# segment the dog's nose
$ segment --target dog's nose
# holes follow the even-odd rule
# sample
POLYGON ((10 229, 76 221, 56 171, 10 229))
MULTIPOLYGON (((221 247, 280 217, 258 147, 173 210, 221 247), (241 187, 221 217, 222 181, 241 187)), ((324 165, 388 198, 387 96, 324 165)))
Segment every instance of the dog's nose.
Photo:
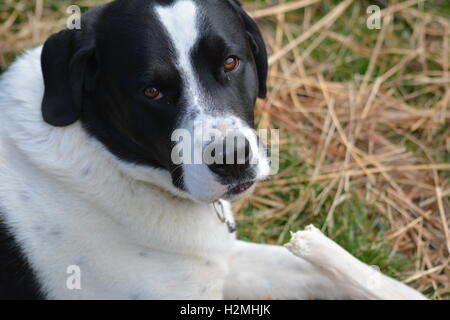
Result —
POLYGON ((213 149, 212 154, 211 154, 214 160, 209 166, 210 170, 220 176, 232 178, 241 178, 245 171, 249 168, 251 153, 249 141, 245 138, 241 139, 227 137, 223 140, 222 145, 215 149, 220 152, 216 155, 213 149))

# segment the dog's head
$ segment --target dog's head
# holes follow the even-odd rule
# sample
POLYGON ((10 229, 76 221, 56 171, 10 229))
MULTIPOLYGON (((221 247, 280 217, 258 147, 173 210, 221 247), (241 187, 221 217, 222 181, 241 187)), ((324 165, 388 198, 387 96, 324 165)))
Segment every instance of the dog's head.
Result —
POLYGON ((246 193, 256 181, 265 177, 269 170, 267 158, 252 129, 254 125, 253 110, 257 96, 264 97, 266 93, 267 55, 263 40, 256 24, 243 10, 236 0, 117 0, 90 11, 81 17, 81 30, 63 30, 46 40, 41 58, 45 89, 42 107, 43 118, 50 125, 61 127, 80 121, 91 136, 103 143, 109 151, 123 162, 169 171, 173 185, 190 195, 195 200, 212 201, 222 198, 232 198, 246 193), (214 161, 205 161, 204 155, 209 148, 214 161), (175 136, 184 145, 192 148, 180 150, 173 147, 180 146, 175 136), (205 132, 214 131, 213 139, 205 139, 205 132), (193 159, 200 153, 200 161, 193 159), (191 137, 182 136, 183 131, 191 137))

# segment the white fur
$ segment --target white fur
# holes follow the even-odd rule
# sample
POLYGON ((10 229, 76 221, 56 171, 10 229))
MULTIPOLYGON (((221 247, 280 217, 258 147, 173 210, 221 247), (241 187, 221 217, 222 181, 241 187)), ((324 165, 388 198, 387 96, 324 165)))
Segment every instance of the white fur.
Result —
POLYGON ((236 241, 234 253, 230 263, 230 272, 225 283, 225 288, 224 295, 226 299, 255 299, 259 300, 268 299, 300 299, 304 300, 317 299, 337 299, 346 297, 346 293, 341 291, 334 285, 332 280, 322 273, 320 266, 318 267, 287 253, 285 248, 273 245, 255 244, 240 241, 236 241))
POLYGON ((201 112, 205 98, 204 93, 194 72, 190 55, 192 49, 198 40, 198 21, 200 17, 198 10, 194 2, 187 0, 180 0, 175 2, 172 6, 156 6, 154 9, 159 17, 160 22, 166 30, 173 46, 175 47, 177 58, 176 64, 182 76, 184 84, 184 94, 190 103, 189 107, 201 112))

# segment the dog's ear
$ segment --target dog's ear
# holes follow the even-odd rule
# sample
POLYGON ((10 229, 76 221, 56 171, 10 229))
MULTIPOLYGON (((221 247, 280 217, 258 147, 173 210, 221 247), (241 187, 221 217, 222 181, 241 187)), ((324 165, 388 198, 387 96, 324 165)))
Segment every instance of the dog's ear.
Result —
POLYGON ((67 126, 75 122, 80 118, 82 107, 83 91, 86 86, 93 87, 93 79, 87 79, 86 71, 92 64, 91 59, 95 59, 94 54, 94 50, 93 39, 89 38, 83 37, 80 30, 64 30, 51 36, 44 44, 41 57, 41 64, 45 86, 42 104, 42 112, 44 120, 49 124, 58 127, 67 126))
POLYGON ((247 32, 249 39, 257 69, 259 85, 259 90, 258 95, 261 99, 266 97, 267 89, 266 85, 268 69, 268 60, 266 48, 263 38, 259 29, 256 23, 243 9, 239 1, 235 0, 227 0, 231 5, 237 12, 241 18, 243 22, 247 32))

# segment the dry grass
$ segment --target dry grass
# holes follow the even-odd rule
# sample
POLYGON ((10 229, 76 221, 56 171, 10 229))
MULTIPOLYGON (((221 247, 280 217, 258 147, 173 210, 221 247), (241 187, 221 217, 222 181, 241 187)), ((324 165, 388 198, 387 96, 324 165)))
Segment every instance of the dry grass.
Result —
MULTIPOLYGON (((450 30, 449 5, 444 1, 390 1, 390 6, 383 10, 381 30, 366 29, 366 9, 370 1, 295 0, 280 1, 278 6, 270 7, 263 1, 247 1, 246 6, 258 20, 266 39, 270 53, 269 96, 257 104, 259 128, 280 128, 280 172, 259 186, 254 195, 235 204, 238 215, 240 237, 251 240, 280 243, 288 239, 290 231, 313 222, 358 257, 409 283, 436 300, 450 297, 450 178, 450 68, 450 30)), ((38 0, 27 5, 25 1, 0 0, 0 64, 5 67, 17 52, 26 47, 42 42, 49 33, 64 26, 66 4, 56 0, 43 2, 38 0)), ((88 7, 101 1, 76 1, 88 7)))

